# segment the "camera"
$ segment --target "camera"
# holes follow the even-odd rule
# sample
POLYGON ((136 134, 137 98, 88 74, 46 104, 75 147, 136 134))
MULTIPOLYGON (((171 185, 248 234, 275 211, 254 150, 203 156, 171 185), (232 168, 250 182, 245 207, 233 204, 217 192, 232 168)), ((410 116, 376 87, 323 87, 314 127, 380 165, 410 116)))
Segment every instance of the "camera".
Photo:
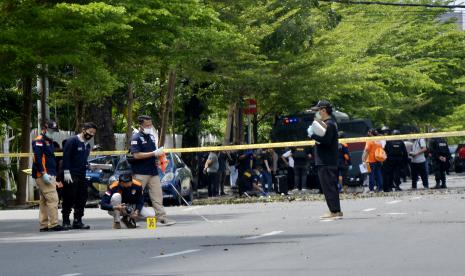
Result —
POLYGON ((125 209, 126 214, 129 215, 133 213, 134 209, 130 206, 126 206, 125 209))

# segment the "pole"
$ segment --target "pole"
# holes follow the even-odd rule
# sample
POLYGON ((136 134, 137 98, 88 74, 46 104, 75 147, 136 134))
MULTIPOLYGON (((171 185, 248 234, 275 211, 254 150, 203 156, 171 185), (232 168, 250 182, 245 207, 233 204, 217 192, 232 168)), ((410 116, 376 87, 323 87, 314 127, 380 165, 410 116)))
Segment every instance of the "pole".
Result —
POLYGON ((252 114, 248 114, 247 116, 248 120, 248 144, 252 144, 252 124, 251 120, 252 118, 252 114))

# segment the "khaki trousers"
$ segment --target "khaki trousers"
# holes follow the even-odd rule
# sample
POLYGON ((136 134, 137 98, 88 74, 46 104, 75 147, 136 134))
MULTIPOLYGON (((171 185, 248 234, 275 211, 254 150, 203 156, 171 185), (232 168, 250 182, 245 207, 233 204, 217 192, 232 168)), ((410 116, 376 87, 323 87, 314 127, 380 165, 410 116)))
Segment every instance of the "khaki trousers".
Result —
POLYGON ((58 204, 59 200, 58 195, 56 188, 56 180, 54 176, 51 176, 51 184, 47 184, 40 178, 35 179, 37 186, 39 189, 40 198, 39 205, 39 223, 41 229, 46 228, 50 228, 54 227, 58 225, 58 204))
POLYGON ((147 186, 149 190, 149 195, 158 220, 166 218, 166 213, 163 206, 163 195, 161 187, 160 179, 158 175, 154 176, 150 175, 141 175, 137 174, 133 177, 140 181, 144 190, 147 186))

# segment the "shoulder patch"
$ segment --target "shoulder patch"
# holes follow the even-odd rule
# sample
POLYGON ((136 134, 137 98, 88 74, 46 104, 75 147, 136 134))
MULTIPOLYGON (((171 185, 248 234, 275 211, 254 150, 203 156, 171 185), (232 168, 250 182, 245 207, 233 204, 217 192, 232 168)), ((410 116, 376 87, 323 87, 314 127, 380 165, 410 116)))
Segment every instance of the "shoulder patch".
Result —
POLYGON ((131 145, 137 145, 138 144, 137 140, 135 141, 131 141, 131 145))

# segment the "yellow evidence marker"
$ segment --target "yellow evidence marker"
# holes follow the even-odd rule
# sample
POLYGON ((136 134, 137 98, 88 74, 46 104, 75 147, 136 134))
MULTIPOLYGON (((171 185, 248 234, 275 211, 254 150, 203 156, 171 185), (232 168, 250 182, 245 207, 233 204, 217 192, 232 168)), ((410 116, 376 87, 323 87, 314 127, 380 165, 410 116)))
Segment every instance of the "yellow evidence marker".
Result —
POLYGON ((147 229, 151 230, 155 230, 156 228, 156 218, 154 217, 148 217, 147 220, 147 229))

